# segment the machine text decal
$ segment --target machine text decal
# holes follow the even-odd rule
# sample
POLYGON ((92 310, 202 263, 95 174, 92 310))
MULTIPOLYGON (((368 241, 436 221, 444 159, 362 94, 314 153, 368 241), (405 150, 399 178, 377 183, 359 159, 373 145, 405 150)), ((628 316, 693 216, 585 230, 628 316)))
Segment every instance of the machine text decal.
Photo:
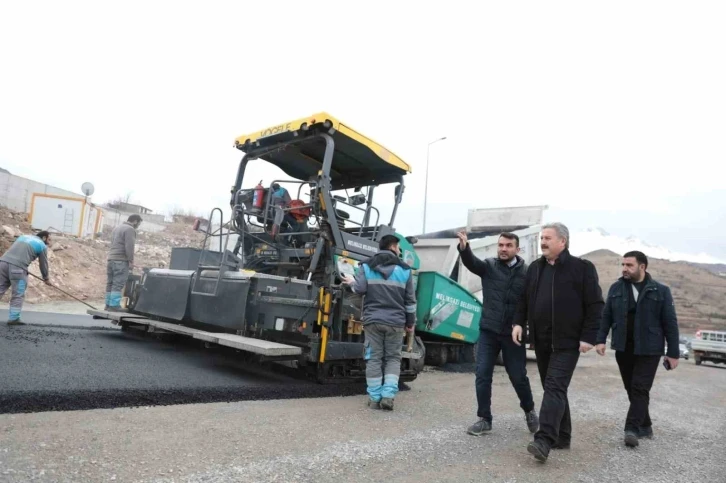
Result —
POLYGON ((282 124, 271 128, 266 129, 261 132, 260 138, 266 137, 286 131, 289 131, 291 128, 291 122, 286 124, 282 124))
POLYGON ((352 247, 356 248, 360 250, 363 250, 375 253, 379 250, 375 247, 369 245, 365 245, 361 243, 357 242, 353 240, 347 240, 347 244, 352 247))
POLYGON ((436 293, 435 296, 436 300, 440 300, 449 303, 453 304, 463 309, 471 310, 475 312, 480 312, 480 307, 474 304, 469 303, 440 293, 436 293))

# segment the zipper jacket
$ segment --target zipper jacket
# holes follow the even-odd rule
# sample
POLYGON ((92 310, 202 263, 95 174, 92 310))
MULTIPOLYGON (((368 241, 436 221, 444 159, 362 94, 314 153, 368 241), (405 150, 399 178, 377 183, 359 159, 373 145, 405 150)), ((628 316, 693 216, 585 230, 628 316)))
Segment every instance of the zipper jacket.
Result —
MULTIPOLYGON (((553 265, 554 273, 551 288, 551 308, 552 334, 550 350, 578 349, 581 341, 595 346, 602 316, 604 302, 596 268, 591 262, 571 255, 568 250, 564 250, 553 265)), ((536 335, 536 316, 534 312, 540 275, 547 261, 543 256, 530 265, 526 277, 526 288, 519 301, 513 324, 524 327, 525 341, 528 334, 534 335, 532 342, 537 346, 536 335)))

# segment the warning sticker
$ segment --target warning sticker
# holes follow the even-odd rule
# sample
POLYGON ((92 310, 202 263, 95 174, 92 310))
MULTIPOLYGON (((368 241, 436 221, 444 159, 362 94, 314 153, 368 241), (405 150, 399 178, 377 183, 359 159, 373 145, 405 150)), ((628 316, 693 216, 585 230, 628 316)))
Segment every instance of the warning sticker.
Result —
POLYGON ((474 314, 465 310, 461 310, 456 324, 470 329, 473 321, 474 314))

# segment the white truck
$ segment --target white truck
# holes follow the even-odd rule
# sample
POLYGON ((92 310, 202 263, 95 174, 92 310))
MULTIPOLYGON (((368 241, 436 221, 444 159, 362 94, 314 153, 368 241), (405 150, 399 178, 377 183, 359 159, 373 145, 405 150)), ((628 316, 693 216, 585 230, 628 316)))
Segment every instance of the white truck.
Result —
POLYGON ((691 342, 691 350, 696 365, 701 365, 702 362, 722 363, 726 364, 726 331, 704 330, 700 330, 696 332, 695 337, 691 342))

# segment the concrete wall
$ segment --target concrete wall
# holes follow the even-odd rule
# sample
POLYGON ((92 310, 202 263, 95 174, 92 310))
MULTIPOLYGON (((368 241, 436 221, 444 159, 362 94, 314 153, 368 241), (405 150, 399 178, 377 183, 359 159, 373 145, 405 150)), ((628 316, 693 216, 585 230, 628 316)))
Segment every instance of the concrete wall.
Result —
POLYGON ((122 210, 105 206, 101 206, 105 213, 109 213, 115 219, 119 217, 119 216, 123 218, 119 223, 123 223, 130 215, 136 214, 142 217, 144 226, 146 223, 159 224, 164 224, 166 220, 165 219, 165 215, 161 214, 142 214, 132 211, 122 210))
MULTIPOLYGON (((107 207, 101 207, 104 213, 103 220, 104 227, 110 227, 112 228, 124 223, 132 213, 115 210, 107 207)), ((163 231, 165 228, 164 215, 159 215, 141 214, 143 221, 138 231, 155 232, 163 231)))
MULTIPOLYGON (((30 213, 32 208, 33 193, 84 199, 84 195, 59 188, 7 173, 0 172, 0 204, 18 212, 30 213)), ((130 215, 135 213, 121 211, 101 206, 103 214, 102 221, 103 226, 115 227, 127 220, 130 215)), ((143 221, 140 231, 157 232, 165 230, 165 216, 161 214, 142 214, 143 221)), ((42 225, 51 221, 42 219, 37 222, 42 225)), ((64 226, 55 227, 62 232, 64 226)), ((60 222, 52 220, 53 223, 64 225, 60 222)), ((83 231, 92 231, 91 227, 83 231)), ((77 226, 73 229, 77 231, 77 226)))
POLYGON ((65 190, 14 175, 0 172, 0 204, 18 212, 29 213, 31 209, 32 195, 35 193, 47 194, 70 197, 84 198, 84 195, 77 193, 65 190))

